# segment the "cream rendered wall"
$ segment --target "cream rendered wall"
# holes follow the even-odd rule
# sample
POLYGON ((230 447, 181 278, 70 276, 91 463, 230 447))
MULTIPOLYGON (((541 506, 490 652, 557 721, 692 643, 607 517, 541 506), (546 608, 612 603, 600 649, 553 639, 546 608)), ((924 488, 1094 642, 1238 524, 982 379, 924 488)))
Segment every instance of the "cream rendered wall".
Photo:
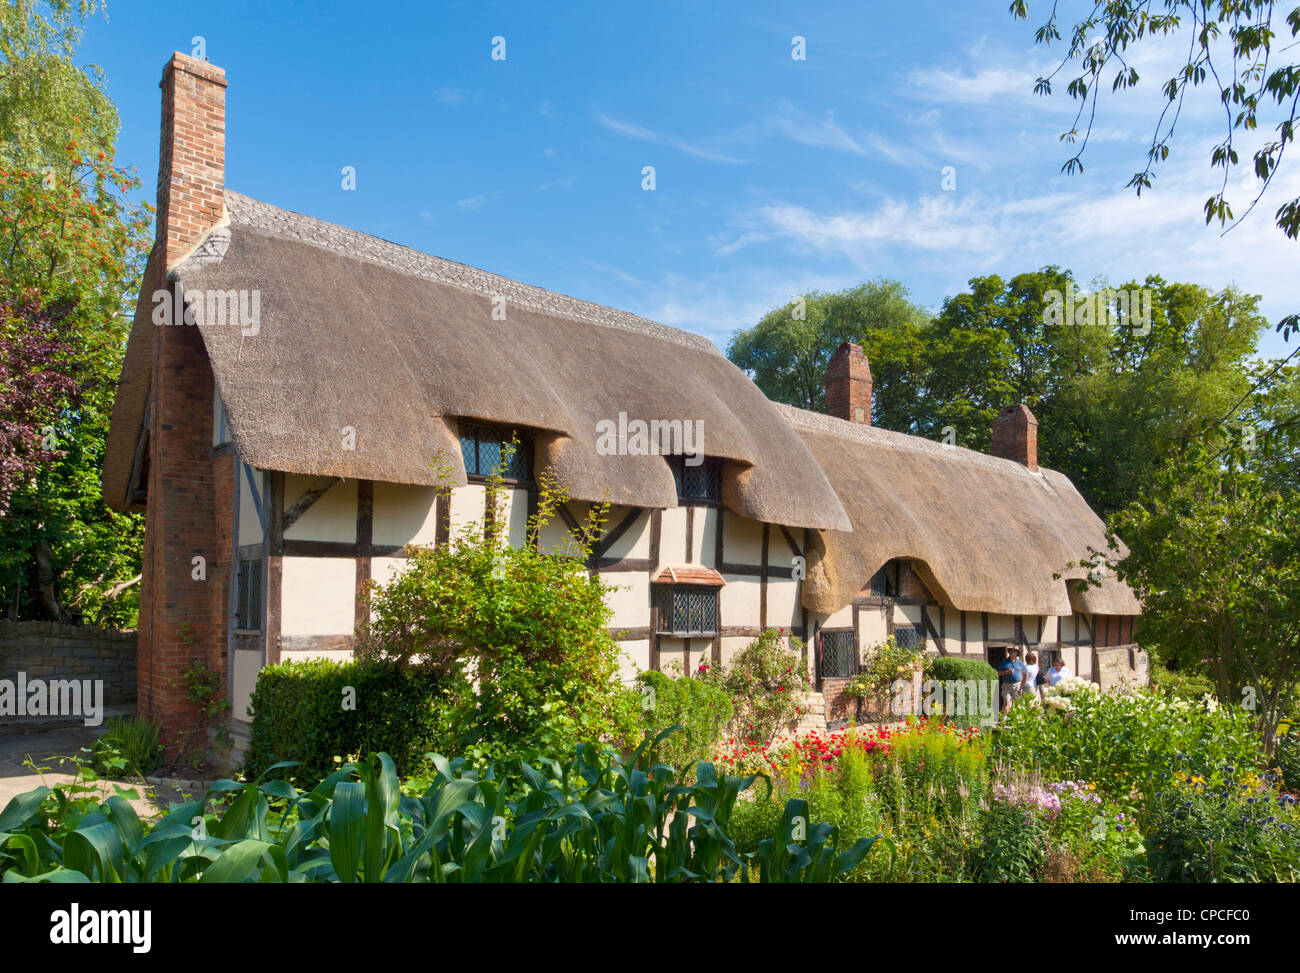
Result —
POLYGON ((680 507, 662 510, 660 549, 659 556, 660 564, 678 564, 686 562, 686 508, 680 507))
POLYGON ((719 591, 719 610, 723 626, 758 626, 760 611, 761 587, 758 577, 735 575, 724 575, 725 584, 719 591))
POLYGON ((634 628, 645 628, 649 620, 650 586, 649 576, 641 572, 610 572, 601 575, 602 580, 608 584, 617 586, 617 590, 610 592, 606 595, 606 604, 615 612, 610 622, 611 627, 634 628))
POLYGON ((233 678, 231 708, 231 716, 244 722, 251 722, 251 716, 248 711, 249 700, 260 671, 262 655, 261 651, 235 650, 233 654, 233 678))
MULTIPOLYGON (((604 556, 616 558, 648 558, 650 550, 650 512, 642 510, 639 514, 638 518, 612 546, 605 552, 604 556)), ((632 508, 625 507, 612 507, 604 527, 610 529, 622 522, 632 508)))
POLYGON ((257 485, 260 494, 262 487, 262 472, 239 461, 237 465, 238 494, 240 506, 238 520, 238 542, 240 546, 263 543, 263 531, 249 483, 249 479, 246 471, 251 471, 253 480, 257 485))
POLYGON ((480 484, 470 484, 463 487, 456 487, 451 490, 449 522, 451 534, 456 535, 463 533, 465 527, 471 524, 482 524, 486 499, 484 486, 480 484))
MULTIPOLYGON (((762 523, 728 513, 724 519, 723 531, 724 558, 728 563, 760 565, 762 553, 762 523)), ((776 532, 783 550, 789 551, 777 528, 776 532)), ((771 558, 775 544, 771 543, 768 556, 771 558)))
POLYGON ((375 545, 432 545, 436 540, 436 488, 374 482, 372 540, 375 545))
MULTIPOLYGON (((767 597, 767 626, 788 629, 801 623, 801 614, 799 602, 801 586, 799 582, 791 579, 769 577, 767 597)), ((726 615, 723 622, 727 622, 726 615)))
POLYGON ((998 615, 990 613, 988 623, 988 636, 990 641, 1010 641, 1015 639, 1015 620, 1013 616, 1003 615, 998 615))
MULTIPOLYGON (((284 533, 285 540, 306 540, 351 543, 356 541, 358 482, 347 478, 335 484, 315 501, 284 533)), ((289 507, 312 486, 316 478, 291 474, 285 474, 285 507, 289 507)))
POLYGON ((526 541, 528 514, 527 490, 503 490, 502 497, 501 522, 507 526, 506 538, 511 546, 522 547, 526 541))
POLYGON ((859 610, 859 643, 864 651, 885 642, 888 636, 887 614, 884 609, 864 606, 859 610))
POLYGON ((696 507, 693 514, 692 551, 691 562, 716 568, 716 535, 718 518, 720 511, 718 507, 696 507))
POLYGON ((620 642, 619 647, 622 654, 620 658, 620 678, 625 683, 631 682, 639 672, 648 670, 650 666, 650 645, 649 640, 639 640, 620 642))
POLYGON ((287 557, 283 557, 281 631, 282 636, 352 634, 355 627, 356 561, 351 558, 287 557))

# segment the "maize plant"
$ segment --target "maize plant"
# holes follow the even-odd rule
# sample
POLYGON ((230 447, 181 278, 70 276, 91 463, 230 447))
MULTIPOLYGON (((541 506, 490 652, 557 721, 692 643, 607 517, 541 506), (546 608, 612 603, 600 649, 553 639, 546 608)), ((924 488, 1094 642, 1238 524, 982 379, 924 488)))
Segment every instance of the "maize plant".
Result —
POLYGON ((521 765, 524 787, 508 790, 487 771, 478 775, 461 761, 430 754, 437 775, 421 797, 402 793, 392 759, 385 752, 345 765, 305 793, 283 780, 219 781, 200 800, 174 805, 159 821, 146 825, 121 793, 99 802, 78 797, 75 787, 41 787, 13 799, 0 814, 0 872, 5 882, 539 882, 828 881, 855 868, 872 847, 866 838, 840 854, 834 827, 807 822, 807 802, 790 800, 777 839, 764 842, 756 854, 741 857, 725 831, 738 797, 757 777, 719 776, 711 763, 697 765, 693 784, 681 783, 672 767, 642 762, 661 736, 644 742, 625 763, 615 751, 584 744, 567 763, 543 758, 521 765))

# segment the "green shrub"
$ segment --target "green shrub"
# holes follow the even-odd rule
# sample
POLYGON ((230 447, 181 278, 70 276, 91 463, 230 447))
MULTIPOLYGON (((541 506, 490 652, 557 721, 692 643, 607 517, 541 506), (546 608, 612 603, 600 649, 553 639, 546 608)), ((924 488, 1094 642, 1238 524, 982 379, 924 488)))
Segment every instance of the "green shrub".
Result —
POLYGON ((403 775, 420 767, 424 753, 449 749, 452 733, 452 716, 457 700, 444 675, 416 666, 401 668, 389 663, 366 660, 342 663, 329 660, 290 661, 262 669, 251 697, 253 716, 245 768, 254 777, 280 761, 298 761, 302 764, 283 773, 297 781, 319 780, 336 770, 335 759, 377 750, 390 753, 403 775))
POLYGON ((808 669, 798 653, 786 650, 782 644, 783 630, 767 629, 758 638, 732 657, 729 667, 714 666, 705 671, 703 678, 723 688, 731 698, 735 711, 737 736, 762 743, 769 742, 802 714, 800 694, 808 688, 808 669))
POLYGON ((978 881, 997 883, 1024 883, 1036 881, 1042 869, 1047 848, 1048 829, 1044 812, 1039 808, 1017 800, 1007 801, 996 799, 991 801, 982 818, 982 841, 974 863, 974 873, 978 881))
POLYGON ((926 681, 940 684, 926 686, 932 706, 930 716, 964 727, 980 725, 996 717, 999 706, 996 670, 981 658, 942 657, 927 658, 925 674, 926 681), (949 682, 963 683, 952 699, 948 698, 949 682), (979 707, 991 706, 991 712, 981 713, 979 707), (974 689, 967 688, 973 683, 974 689))
POLYGON ((666 736, 653 751, 653 759, 667 763, 684 773, 696 761, 711 759, 733 715, 733 707, 729 696, 715 684, 698 678, 673 678, 661 672, 652 671, 639 674, 637 680, 641 688, 643 728, 652 737, 670 726, 679 725, 684 729, 666 736))
POLYGON ((121 773, 148 776, 156 772, 163 764, 165 757, 161 726, 155 720, 133 716, 117 716, 109 719, 102 734, 92 745, 92 764, 96 772, 103 776, 114 776, 121 773))
POLYGON ((1288 734, 1276 738, 1276 747, 1272 762, 1281 778, 1285 788, 1292 791, 1300 791, 1300 729, 1293 727, 1288 734))
POLYGON ((1030 705, 1017 705, 1001 719, 994 733, 997 756, 1006 763, 1025 768, 1039 767, 1047 780, 1078 779, 1094 782, 1103 794, 1125 802, 1135 790, 1146 804, 1166 783, 1173 767, 1214 782, 1220 768, 1228 763, 1238 768, 1260 768, 1264 762, 1262 744, 1251 713, 1235 706, 1220 705, 1212 699, 1195 702, 1165 697, 1150 691, 1119 694, 1103 693, 1094 689, 1080 689, 1067 699, 1068 709, 1063 712, 1030 705))
POLYGON ((1177 671, 1166 668, 1158 662, 1153 660, 1150 671, 1150 685, 1154 688, 1175 697, 1191 700, 1199 700, 1208 694, 1212 696, 1215 692, 1214 682, 1207 675, 1191 672, 1177 671))
POLYGON ((1296 813, 1294 800, 1285 794, 1278 795, 1260 781, 1232 766, 1223 768, 1216 785, 1184 774, 1154 800, 1145 842, 1152 879, 1159 882, 1294 882, 1300 880, 1300 814, 1296 813))
MULTIPOLYGON (((615 586, 584 570, 592 536, 598 535, 604 508, 596 505, 578 539, 559 551, 546 551, 535 545, 540 527, 566 498, 544 474, 539 485, 538 511, 527 525, 528 544, 512 548, 494 527, 474 524, 458 530, 449 543, 411 549, 401 573, 386 585, 373 588, 371 633, 359 650, 363 657, 425 666, 441 674, 459 702, 453 715, 453 751, 477 766, 513 764, 527 754, 566 752, 583 740, 623 741, 636 731, 635 697, 620 681, 620 646, 610 633, 611 612, 607 597, 615 586)), ((487 504, 498 511, 491 524, 507 523, 498 477, 488 482, 487 504)))

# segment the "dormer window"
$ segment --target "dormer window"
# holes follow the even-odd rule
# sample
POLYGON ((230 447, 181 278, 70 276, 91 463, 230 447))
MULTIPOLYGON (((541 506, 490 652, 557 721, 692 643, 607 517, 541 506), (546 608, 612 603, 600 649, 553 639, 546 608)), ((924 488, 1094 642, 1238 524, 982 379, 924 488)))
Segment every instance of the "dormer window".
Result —
POLYGON ((721 460, 705 457, 696 465, 691 465, 686 461, 697 457, 674 456, 669 458, 673 471, 679 502, 688 503, 721 503, 721 460))
POLYGON ((502 426, 479 423, 461 422, 459 426, 462 455, 467 476, 471 478, 485 478, 499 473, 505 481, 528 482, 532 480, 532 438, 523 431, 502 426), (512 443, 512 435, 518 440, 512 443))

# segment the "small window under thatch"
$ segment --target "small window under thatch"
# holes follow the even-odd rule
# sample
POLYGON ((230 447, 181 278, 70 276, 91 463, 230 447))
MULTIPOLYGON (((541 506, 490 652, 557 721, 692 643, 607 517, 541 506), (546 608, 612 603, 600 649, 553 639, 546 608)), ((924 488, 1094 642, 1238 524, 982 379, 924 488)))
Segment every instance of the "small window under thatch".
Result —
POLYGON ((461 422, 459 428, 461 450, 467 477, 486 477, 498 474, 506 481, 531 482, 533 464, 531 435, 517 429, 483 423, 461 422))
POLYGON ((686 457, 676 456, 669 458, 673 471, 679 502, 692 503, 721 503, 721 459, 704 458, 698 465, 691 465, 685 462, 686 457))

